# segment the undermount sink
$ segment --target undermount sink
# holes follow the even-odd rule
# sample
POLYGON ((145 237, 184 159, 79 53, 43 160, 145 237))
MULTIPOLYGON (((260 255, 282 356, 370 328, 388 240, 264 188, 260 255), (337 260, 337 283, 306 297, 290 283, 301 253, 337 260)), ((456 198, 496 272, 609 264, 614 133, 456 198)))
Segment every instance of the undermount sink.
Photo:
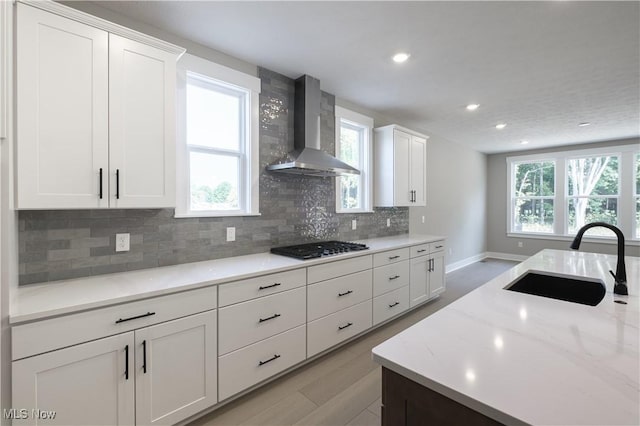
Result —
POLYGON ((600 280, 595 279, 591 280, 580 278, 574 278, 563 276, 548 275, 534 272, 528 272, 515 281, 503 289, 539 296, 577 303, 593 306, 596 306, 604 297, 606 290, 604 283, 600 280))

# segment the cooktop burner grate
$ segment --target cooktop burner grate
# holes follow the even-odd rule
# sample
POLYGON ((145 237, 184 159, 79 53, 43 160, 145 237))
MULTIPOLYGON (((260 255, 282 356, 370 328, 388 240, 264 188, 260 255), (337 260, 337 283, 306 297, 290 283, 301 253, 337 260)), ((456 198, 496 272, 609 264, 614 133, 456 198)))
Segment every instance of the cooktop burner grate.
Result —
POLYGON ((291 257, 303 260, 315 258, 354 251, 367 250, 369 247, 364 244, 338 241, 322 241, 318 242, 272 248, 271 251, 272 253, 291 257))

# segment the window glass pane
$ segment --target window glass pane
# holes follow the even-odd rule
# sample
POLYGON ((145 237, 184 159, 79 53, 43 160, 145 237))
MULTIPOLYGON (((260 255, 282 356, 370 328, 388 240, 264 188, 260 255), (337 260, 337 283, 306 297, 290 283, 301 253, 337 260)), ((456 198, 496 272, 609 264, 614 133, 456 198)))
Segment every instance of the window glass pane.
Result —
POLYGON ((636 178, 635 193, 636 195, 640 195, 640 154, 636 154, 636 178))
POLYGON ((200 79, 191 77, 187 83, 186 97, 187 101, 187 144, 239 151, 241 148, 240 141, 244 119, 243 109, 245 93, 228 89, 211 82, 204 82, 200 79))
POLYGON ((341 209, 352 209, 361 208, 360 186, 361 178, 359 175, 340 176, 341 181, 340 185, 341 197, 341 209))
POLYGON ((635 216, 636 216, 635 238, 636 238, 640 239, 640 198, 636 198, 636 212, 635 216))
POLYGON ((515 200, 513 224, 514 222, 514 232, 525 232, 548 233, 553 233, 554 216, 553 207, 553 200, 543 199, 530 199, 523 198, 515 200))
POLYGON ((353 126, 346 123, 342 123, 340 133, 340 149, 338 154, 338 158, 355 168, 360 168, 360 154, 361 142, 363 137, 364 129, 353 126))
POLYGON ((239 209, 238 195, 239 183, 239 158, 235 157, 196 152, 190 152, 190 159, 190 209, 195 211, 202 210, 228 210, 239 209))
MULTIPOLYGON (((617 226, 618 198, 575 198, 569 200, 568 218, 569 230, 570 233, 575 233, 583 226, 588 223, 595 222, 604 222, 617 226)), ((588 231, 587 234, 596 235, 614 235, 605 228, 598 227, 588 231)))
POLYGON ((554 195, 555 166, 554 162, 533 162, 531 163, 520 163, 515 165, 515 182, 514 193, 516 197, 537 196, 550 196, 554 195))
POLYGON ((576 159, 571 159, 567 161, 568 194, 578 196, 605 195, 618 195, 618 157, 614 156, 601 156, 576 159))

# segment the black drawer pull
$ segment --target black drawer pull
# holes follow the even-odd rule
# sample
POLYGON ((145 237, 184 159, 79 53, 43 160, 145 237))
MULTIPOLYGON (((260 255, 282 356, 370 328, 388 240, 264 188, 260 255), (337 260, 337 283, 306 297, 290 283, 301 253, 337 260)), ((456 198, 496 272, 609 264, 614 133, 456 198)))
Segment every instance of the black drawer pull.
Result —
POLYGON ((281 357, 281 355, 275 354, 273 357, 267 360, 263 361, 259 361, 259 364, 257 365, 261 366, 273 361, 281 357))
POLYGON ((260 285, 259 290, 269 289, 270 288, 276 287, 282 285, 281 283, 274 283, 274 284, 265 286, 261 286, 260 285))
POLYGON ((398 275, 396 275, 392 277, 389 277, 389 280, 394 280, 400 278, 400 276, 398 275))
POLYGON ((417 253, 421 253, 427 251, 426 249, 420 249, 422 250, 418 250, 417 253))
POLYGON ((345 329, 353 325, 354 324, 350 322, 345 325, 343 326, 338 326, 338 329, 341 330, 345 329))
POLYGON ((142 318, 155 315, 155 312, 146 312, 148 313, 144 314, 128 318, 123 319, 121 318, 115 321, 116 324, 128 321, 142 318))
POLYGON ((390 309, 391 308, 392 308, 400 304, 399 303, 399 302, 396 301, 395 303, 388 305, 390 309))
POLYGON ((440 245, 435 247, 436 249, 444 247, 442 246, 444 245, 440 245))
POLYGON ((338 293, 338 297, 340 297, 353 293, 353 291, 351 290, 349 290, 343 293, 338 293))
POLYGON ((266 318, 261 318, 259 319, 259 323, 260 323, 271 320, 277 318, 281 316, 281 314, 275 314, 271 316, 266 318))
POLYGON ((393 260, 398 258, 401 256, 398 255, 394 256, 388 257, 389 260, 393 260))

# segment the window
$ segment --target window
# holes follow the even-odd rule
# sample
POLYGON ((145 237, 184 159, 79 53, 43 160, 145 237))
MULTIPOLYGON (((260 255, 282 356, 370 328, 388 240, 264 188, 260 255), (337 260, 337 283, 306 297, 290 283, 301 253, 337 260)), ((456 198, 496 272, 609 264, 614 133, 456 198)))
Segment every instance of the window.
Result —
MULTIPOLYGON (((575 234, 585 224, 593 222, 603 222, 618 226, 619 173, 618 172, 619 160, 617 156, 592 156, 586 157, 567 159, 567 166, 568 234, 575 234)), ((610 235, 611 231, 604 228, 595 228, 591 231, 591 235, 610 235)))
POLYGON ((371 142, 373 125, 373 119, 346 109, 336 106, 335 110, 336 122, 336 157, 360 171, 360 175, 339 176, 336 180, 336 209, 337 213, 372 212, 372 185, 371 168, 372 146, 371 142))
MULTIPOLYGON (((529 234, 544 238, 568 239, 587 223, 603 222, 618 226, 629 240, 640 240, 640 155, 637 151, 637 145, 624 145, 615 147, 537 154, 507 158, 509 176, 508 233, 518 236, 529 234)), ((612 238, 615 234, 604 228, 593 228, 587 231, 587 236, 612 238)))
POLYGON ((513 176, 512 181, 514 182, 512 202, 513 207, 512 228, 515 232, 554 233, 554 209, 555 187, 555 161, 539 161, 537 162, 522 162, 513 164, 513 176))
POLYGON ((178 74, 178 122, 177 155, 178 162, 177 173, 177 199, 176 217, 252 215, 258 214, 258 96, 260 88, 259 79, 190 55, 185 55, 180 59, 178 74))

